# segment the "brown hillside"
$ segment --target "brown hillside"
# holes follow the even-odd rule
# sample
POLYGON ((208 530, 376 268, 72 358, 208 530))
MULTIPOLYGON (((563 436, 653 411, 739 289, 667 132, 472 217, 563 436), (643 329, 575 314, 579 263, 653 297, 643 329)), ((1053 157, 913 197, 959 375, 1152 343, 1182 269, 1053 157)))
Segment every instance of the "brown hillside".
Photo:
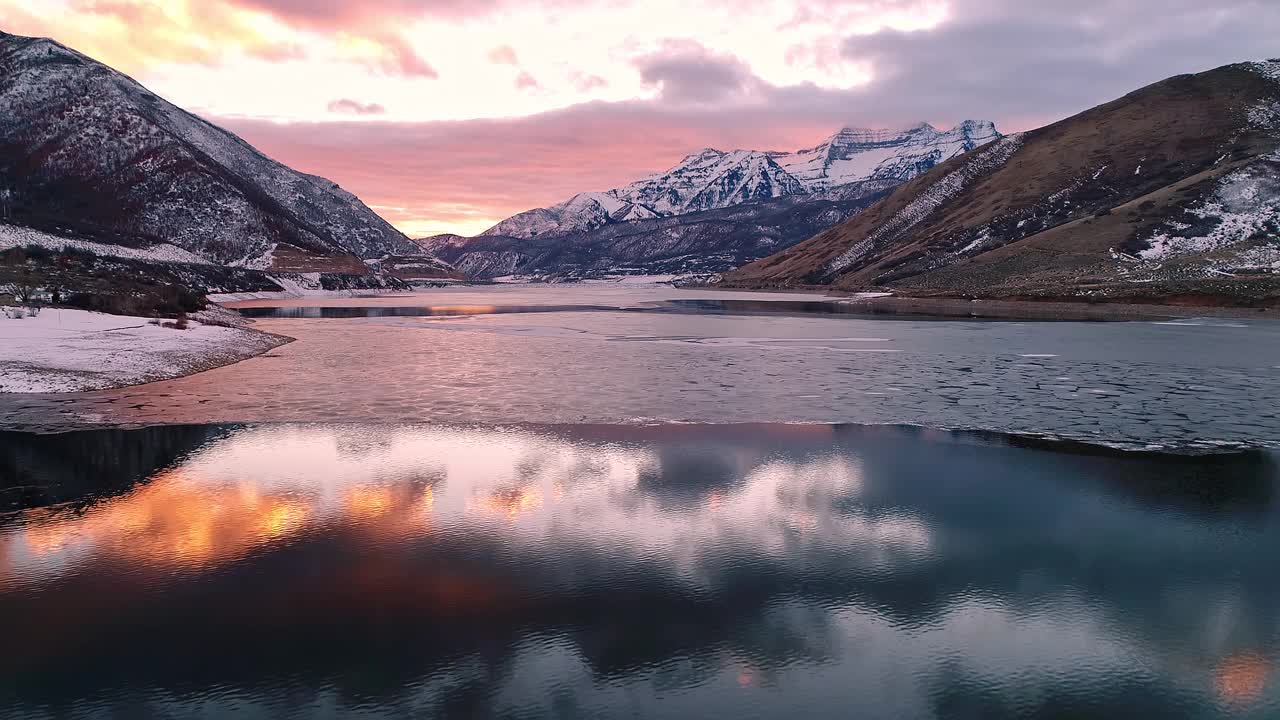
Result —
MULTIPOLYGON (((1161 259, 1157 268, 1146 260, 1129 257, 1147 249, 1146 239, 1175 221, 1183 226, 1182 216, 1207 199, 1229 175, 1244 172, 1266 184, 1280 175, 1270 154, 1278 147, 1274 118, 1265 117, 1280 97, 1280 84, 1274 78, 1278 63, 1231 65, 1204 73, 1170 78, 1052 125, 991 144, 945 163, 907 184, 863 213, 790 249, 732 272, 724 280, 730 286, 831 285, 845 290, 890 287, 908 294, 975 295, 1124 295, 1142 282, 1141 294, 1187 292, 1186 284, 1213 278, 1218 293, 1235 257, 1221 250, 1161 259)), ((1268 294, 1271 283, 1249 276, 1240 283, 1246 295, 1268 294)), ((1251 237, 1252 246, 1280 243, 1264 225, 1251 237)), ((1213 228, 1194 227, 1183 232, 1210 232, 1213 228)))

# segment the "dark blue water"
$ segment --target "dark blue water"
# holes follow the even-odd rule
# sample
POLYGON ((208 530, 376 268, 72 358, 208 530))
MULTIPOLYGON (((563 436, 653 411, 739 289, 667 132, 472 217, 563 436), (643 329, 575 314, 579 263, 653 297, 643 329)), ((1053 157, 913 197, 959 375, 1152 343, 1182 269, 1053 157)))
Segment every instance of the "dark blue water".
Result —
POLYGON ((0 717, 809 717, 934 718, 1067 717, 1275 717, 1280 710, 1275 663, 1280 650, 1278 456, 1264 451, 1194 457, 1117 452, 983 435, 830 425, 614 426, 265 425, 164 427, 50 435, 0 434, 0 717))

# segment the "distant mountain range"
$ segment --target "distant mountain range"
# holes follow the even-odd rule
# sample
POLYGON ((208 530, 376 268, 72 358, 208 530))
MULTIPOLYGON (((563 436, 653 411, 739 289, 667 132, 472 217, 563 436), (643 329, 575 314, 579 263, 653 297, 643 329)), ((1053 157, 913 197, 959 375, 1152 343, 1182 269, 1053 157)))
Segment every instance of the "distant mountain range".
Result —
POLYGON ((1046 127, 1005 138, 931 169, 851 219, 808 240, 724 276, 724 285, 739 287, 832 287, 844 290, 889 289, 909 295, 1159 300, 1165 302, 1220 302, 1255 305, 1280 305, 1280 60, 1230 65, 1203 73, 1170 78, 1046 127))
POLYGON ((597 192, 583 192, 555 206, 525 211, 497 224, 482 235, 528 238, 546 234, 588 231, 609 224, 681 215, 782 198, 853 199, 895 186, 956 155, 1001 137, 992 122, 966 121, 945 133, 923 123, 901 131, 844 128, 816 147, 794 152, 704 149, 689 155, 669 170, 618 188, 597 192))
POLYGON ((471 237, 440 235, 418 241, 424 250, 452 264, 471 277, 486 278, 519 275, 553 281, 569 281, 615 275, 639 275, 712 276, 801 241, 848 218, 885 193, 880 193, 853 200, 827 200, 795 197, 735 205, 721 209, 626 222, 613 222, 593 229, 553 233, 527 238, 490 235, 471 237))
POLYGON ((418 245, 476 278, 521 275, 567 280, 614 274, 680 274, 714 275, 794 244, 825 228, 849 218, 894 187, 944 161, 1002 136, 991 122, 968 121, 942 132, 923 122, 901 131, 844 128, 816 147, 792 152, 704 149, 690 155, 669 170, 612 190, 580 193, 558 205, 523 212, 501 222, 473 239, 450 235, 420 239, 418 245))
POLYGON ((270 159, 233 134, 172 105, 128 77, 52 40, 21 37, 0 32, 0 194, 5 208, 0 223, 20 225, 60 237, 87 238, 107 247, 177 246, 188 259, 222 266, 280 272, 367 275, 378 262, 418 276, 452 275, 452 268, 424 255, 420 248, 352 195, 324 178, 298 172, 270 159))

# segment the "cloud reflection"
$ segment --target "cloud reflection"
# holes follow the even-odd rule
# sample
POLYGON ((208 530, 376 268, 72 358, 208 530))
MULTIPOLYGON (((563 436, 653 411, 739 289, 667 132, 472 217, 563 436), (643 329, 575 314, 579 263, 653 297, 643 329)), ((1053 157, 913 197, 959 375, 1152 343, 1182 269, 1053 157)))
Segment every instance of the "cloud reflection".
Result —
MULTIPOLYGON (((563 717, 571 707, 610 707, 622 689, 669 701, 672 692, 734 712, 780 712, 798 702, 820 714, 838 707, 890 708, 910 716, 978 706, 998 713, 1047 696, 1067 708, 1090 707, 1092 692, 1131 694, 1159 715, 1174 689, 1206 707, 1269 707, 1280 582, 1256 549, 1280 546, 1280 526, 1271 502, 1276 466, 1267 459, 1179 461, 1194 482, 1220 478, 1212 513, 1167 501, 1175 492, 1168 465, 1153 456, 1113 458, 1055 453, 943 433, 816 426, 511 427, 339 426, 246 427, 216 434, 131 489, 77 505, 32 508, 0 525, 0 617, 24 617, 7 638, 20 651, 0 660, 0 672, 30 680, 0 694, 0 712, 29 701, 67 705, 111 691, 134 701, 220 702, 198 688, 239 687, 249 704, 271 705, 284 680, 392 715, 409 707, 439 712, 501 714, 512 702, 563 717), (382 674, 375 681, 351 670, 363 658, 376 658, 382 674), (552 702, 539 688, 563 688, 552 702)), ((102 439, 128 453, 128 435, 102 439)))

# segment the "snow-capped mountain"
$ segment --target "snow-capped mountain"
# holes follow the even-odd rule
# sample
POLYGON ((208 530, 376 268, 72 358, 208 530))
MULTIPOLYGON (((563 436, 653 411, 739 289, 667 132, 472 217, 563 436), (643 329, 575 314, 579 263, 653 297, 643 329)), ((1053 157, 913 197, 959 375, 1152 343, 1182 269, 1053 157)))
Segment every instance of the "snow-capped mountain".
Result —
POLYGON ((950 130, 942 132, 925 122, 901 131, 844 128, 817 147, 792 153, 771 153, 773 159, 812 193, 849 184, 874 180, 905 182, 953 156, 966 152, 1001 137, 993 122, 966 120, 950 130))
POLYGON ((132 79, 52 40, 0 34, 0 184, 11 216, 16 222, 57 231, 113 237, 116 242, 135 245, 168 243, 216 264, 276 270, 286 260, 291 269, 363 274, 370 271, 362 260, 422 253, 419 248, 355 197, 327 179, 298 172, 269 158, 238 137, 163 100, 132 79))
POLYGON ((568 281, 622 275, 712 276, 791 245, 851 217, 886 193, 873 193, 867 197, 855 199, 814 199, 808 196, 782 198, 672 216, 611 223, 592 228, 523 238, 497 235, 470 237, 439 235, 418 240, 423 250, 448 262, 472 278, 490 278, 515 275, 552 281, 568 281))
POLYGON ((820 196, 840 188, 844 197, 855 195, 862 185, 867 192, 880 191, 911 179, 954 156, 1001 137, 992 122, 968 120, 945 132, 923 123, 899 131, 844 128, 816 147, 794 152, 746 150, 722 151, 708 148, 689 155, 671 169, 620 188, 599 192, 582 193, 561 204, 524 212, 502 221, 482 234, 521 238, 594 229, 611 223, 670 216, 723 208, 744 203, 805 195, 820 196))
POLYGON ((665 173, 638 181, 618 190, 610 191, 618 197, 647 208, 659 216, 677 215, 697 211, 723 208, 742 203, 805 194, 806 188, 765 152, 746 150, 735 150, 727 153, 712 149, 705 149, 687 157, 665 173))
POLYGON ((658 215, 648 208, 620 199, 613 191, 580 193, 563 203, 547 208, 537 208, 510 217, 481 234, 528 238, 545 233, 550 229, 565 233, 590 230, 615 222, 653 218, 658 215))

